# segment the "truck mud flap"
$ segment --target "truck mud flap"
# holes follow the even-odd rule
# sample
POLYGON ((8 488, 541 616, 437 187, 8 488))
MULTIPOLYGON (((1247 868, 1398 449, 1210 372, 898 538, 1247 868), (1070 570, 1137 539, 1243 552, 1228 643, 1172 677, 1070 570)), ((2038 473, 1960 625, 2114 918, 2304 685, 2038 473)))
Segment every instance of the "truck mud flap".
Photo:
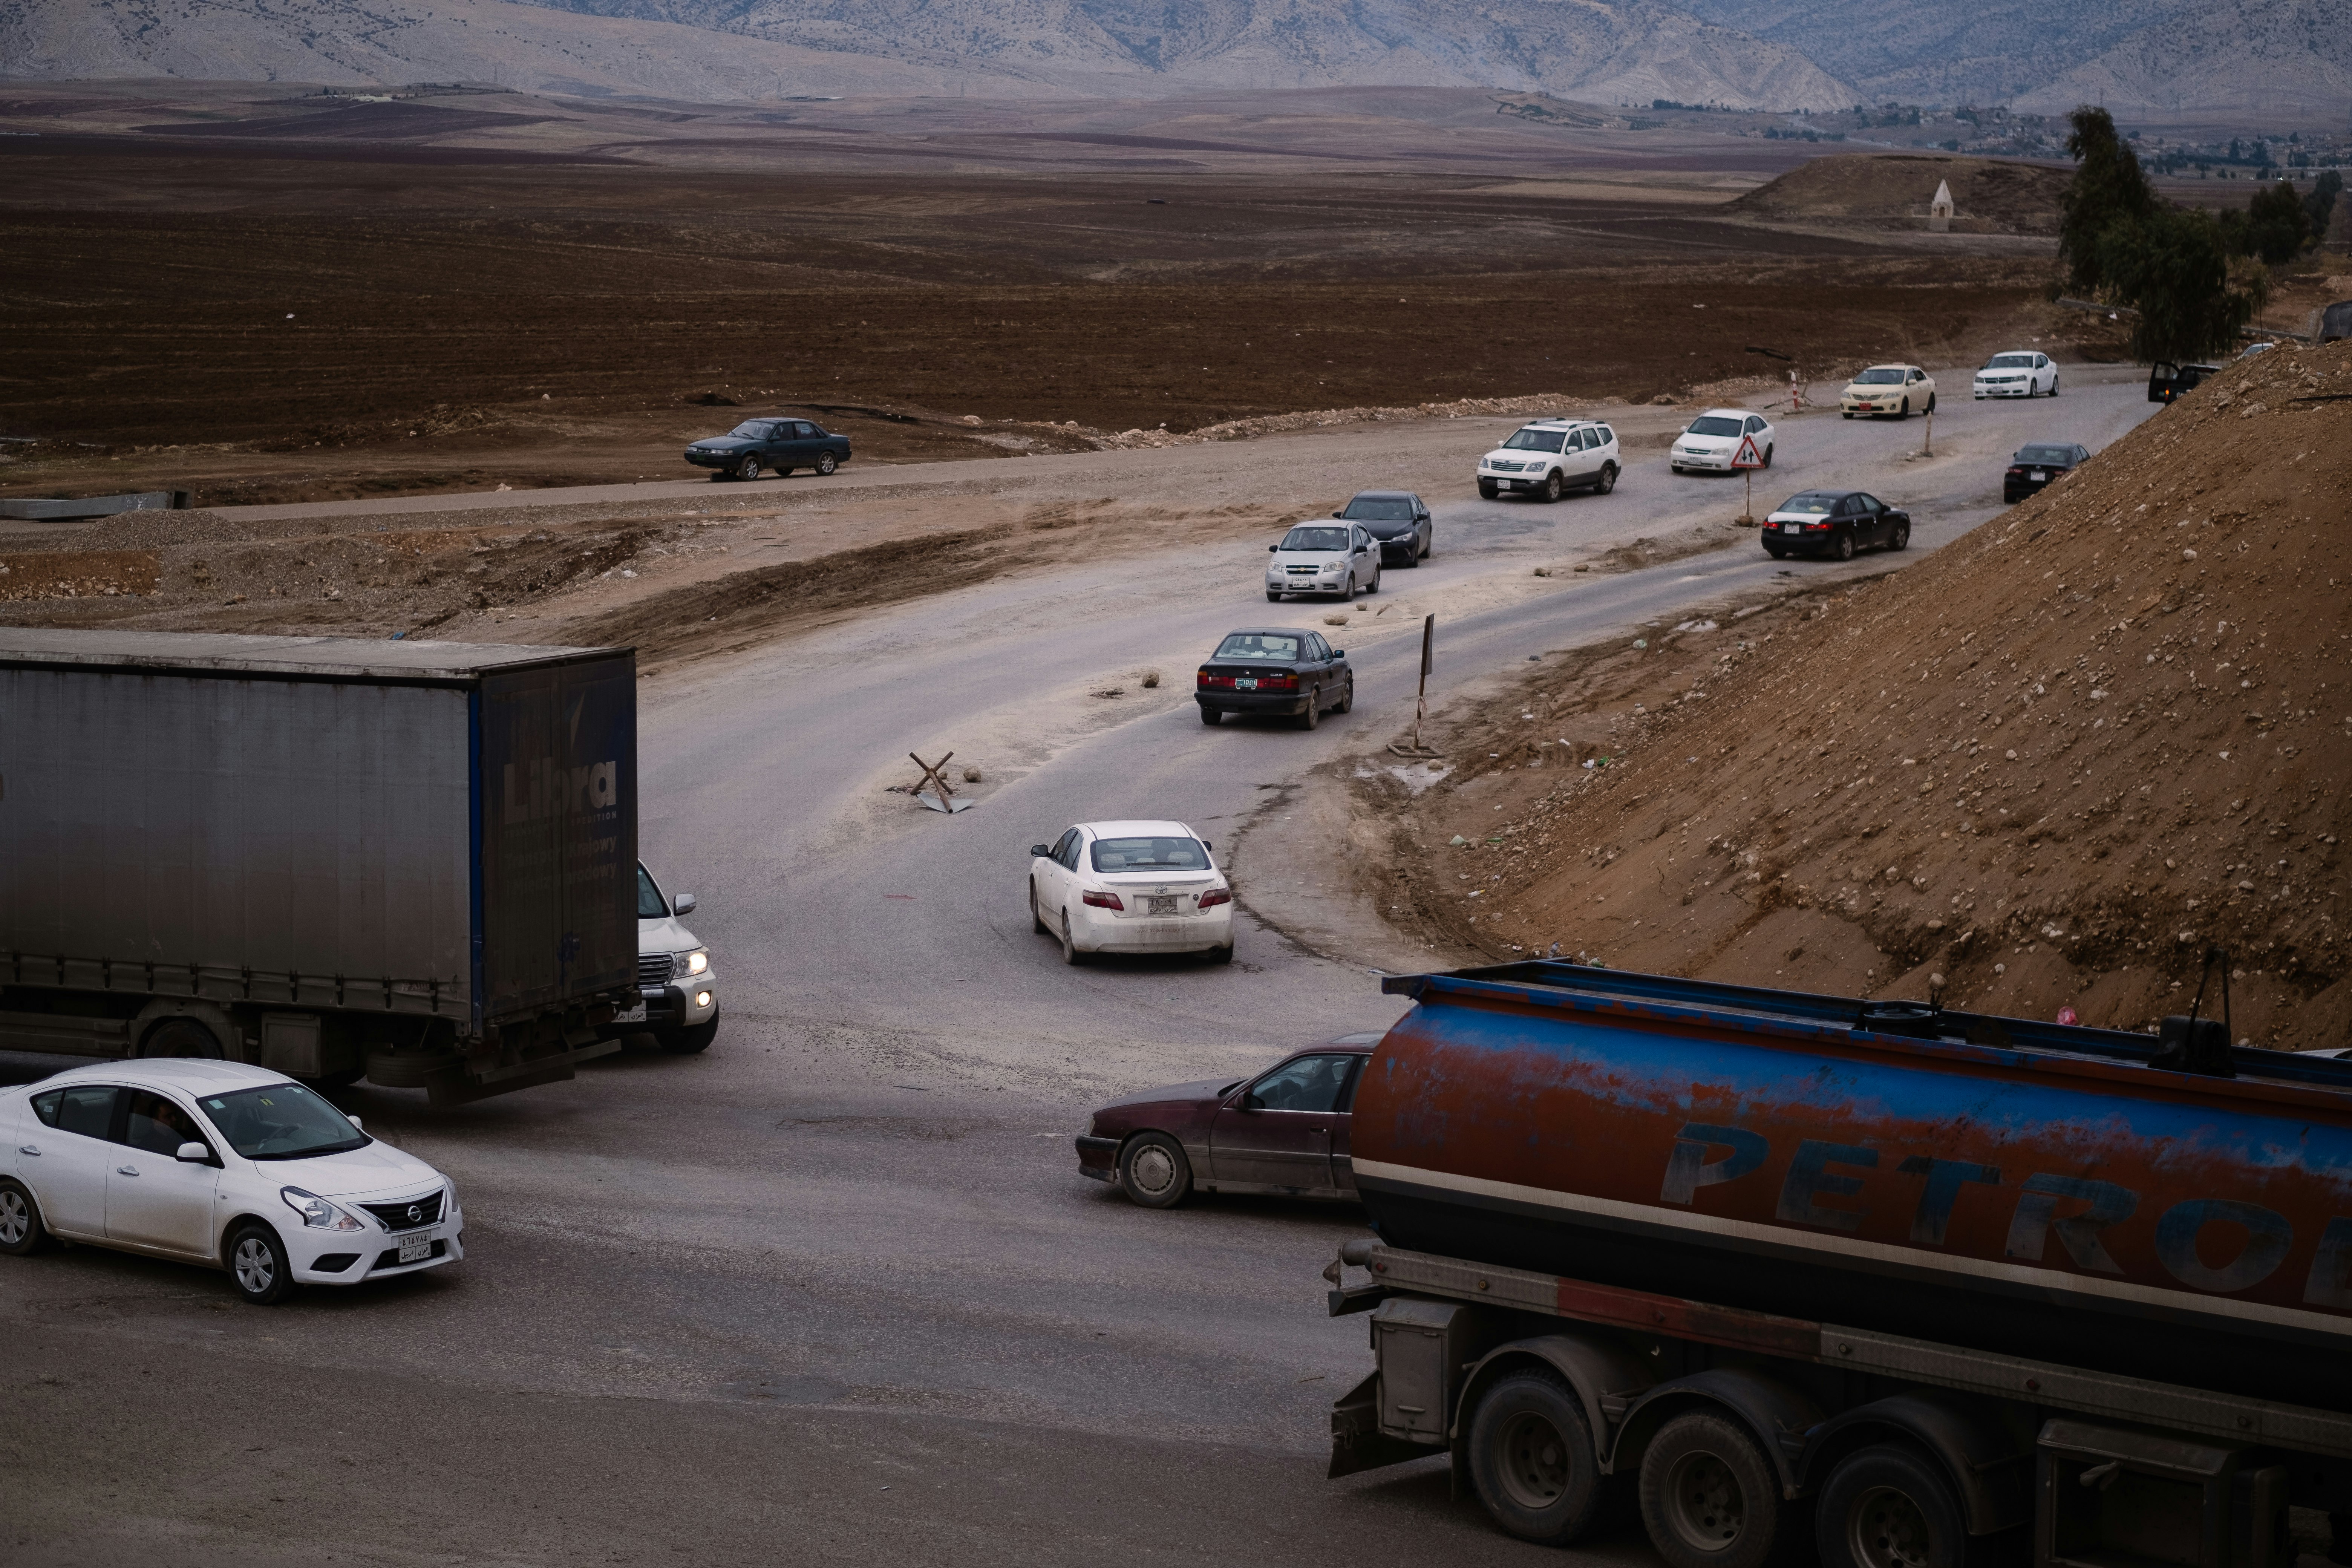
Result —
POLYGON ((1331 1414, 1332 1450, 1327 1479, 1333 1479, 1444 1453, 1445 1448, 1389 1436, 1380 1430, 1378 1402, 1380 1375, 1368 1375, 1335 1405, 1331 1414))
POLYGON ((572 1079, 577 1065, 621 1050, 623 1043, 619 1038, 594 1042, 556 1057, 494 1069, 491 1073, 478 1075, 459 1067, 431 1075, 425 1081, 429 1106, 439 1108, 459 1105, 512 1091, 572 1079))

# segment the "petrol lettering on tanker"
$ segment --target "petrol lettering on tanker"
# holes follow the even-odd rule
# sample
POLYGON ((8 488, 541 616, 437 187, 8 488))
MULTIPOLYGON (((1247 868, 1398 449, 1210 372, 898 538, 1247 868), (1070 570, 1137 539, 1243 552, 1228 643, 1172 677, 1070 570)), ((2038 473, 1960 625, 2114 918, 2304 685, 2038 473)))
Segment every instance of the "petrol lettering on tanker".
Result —
MULTIPOLYGON (((2173 1204, 2156 1219, 2150 1248, 2158 1264, 2179 1283, 2210 1295, 2236 1294, 2263 1284, 2284 1264, 2294 1247, 2294 1226, 2285 1216, 2258 1205, 2200 1197, 2173 1204)), ((2017 1183, 2001 1256, 2021 1264, 2053 1263, 2053 1250, 2083 1274, 2126 1275, 2108 1246, 2109 1235, 2138 1215, 2141 1194, 2121 1184, 2056 1173, 2034 1173, 2017 1183)), ((1869 1215, 1864 1173, 1881 1168, 1880 1149, 1803 1138, 1790 1155, 1773 1213, 1780 1224, 1843 1232, 1858 1232, 1869 1215)), ((1702 1190, 1742 1180, 1762 1171, 1773 1155, 1770 1140, 1751 1129, 1693 1121, 1681 1128, 1668 1157, 1659 1196, 1663 1204, 1696 1208, 1702 1190)), ((1945 1247, 1954 1210, 1970 1188, 2000 1189, 2005 1183, 1998 1167, 1969 1161, 1911 1153, 1892 1167, 1896 1174, 1921 1179, 1907 1233, 1912 1245, 1928 1248, 1945 1247)), ((2304 1304, 2352 1311, 2352 1218, 2333 1217, 2325 1226, 2302 1295, 2304 1304)))

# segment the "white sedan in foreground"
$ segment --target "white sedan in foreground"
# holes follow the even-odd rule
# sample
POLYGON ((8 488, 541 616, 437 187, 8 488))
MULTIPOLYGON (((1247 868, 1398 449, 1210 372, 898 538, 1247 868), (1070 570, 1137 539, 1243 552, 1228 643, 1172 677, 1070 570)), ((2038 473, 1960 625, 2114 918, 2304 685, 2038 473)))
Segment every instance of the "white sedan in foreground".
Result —
POLYGON ((430 1268, 462 1259, 462 1216, 452 1184, 433 1167, 363 1133, 359 1123, 307 1087, 258 1067, 204 1058, 157 1058, 85 1066, 0 1094, 0 1253, 38 1252, 56 1237, 224 1269, 247 1302, 273 1305, 302 1283, 349 1284, 430 1268))
POLYGON ((1181 822, 1141 820, 1082 824, 1069 828, 1055 845, 1033 845, 1028 895, 1034 932, 1059 936, 1065 963, 1080 964, 1087 954, 1204 952, 1214 962, 1230 962, 1234 953, 1232 890, 1212 858, 1211 845, 1181 822))

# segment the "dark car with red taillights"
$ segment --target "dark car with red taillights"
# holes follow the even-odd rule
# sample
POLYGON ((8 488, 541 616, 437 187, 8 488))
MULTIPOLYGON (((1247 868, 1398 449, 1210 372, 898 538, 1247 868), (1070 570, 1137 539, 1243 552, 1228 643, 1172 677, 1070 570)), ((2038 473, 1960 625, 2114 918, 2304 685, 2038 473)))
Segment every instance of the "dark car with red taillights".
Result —
POLYGON ((1323 713, 1346 713, 1352 706, 1353 675, 1343 650, 1333 648, 1320 634, 1299 628, 1253 628, 1229 633, 1196 673, 1196 698, 1204 725, 1216 726, 1226 713, 1288 716, 1304 729, 1316 729, 1323 713))
POLYGON ((2003 478, 2003 502, 2015 503, 2064 477, 2091 458, 2087 448, 2076 444, 2038 443, 2021 447, 2014 454, 2003 478))
POLYGON ((1293 1054, 1254 1077, 1195 1081, 1141 1092, 1115 1100, 1095 1112, 1087 1132, 1076 1141, 1082 1175, 1117 1185, 1139 1205, 1171 1208, 1193 1191, 1352 1200, 1357 1193, 1349 1152, 1351 1106, 1365 1063, 1382 1035, 1354 1034, 1293 1054))
POLYGON ((1769 514, 1760 531, 1765 550, 1775 560, 1792 554, 1826 555, 1838 560, 1851 560, 1859 549, 1879 546, 1897 552, 1907 548, 1912 524, 1908 512, 1890 506, 1864 491, 1822 489, 1800 492, 1769 514))

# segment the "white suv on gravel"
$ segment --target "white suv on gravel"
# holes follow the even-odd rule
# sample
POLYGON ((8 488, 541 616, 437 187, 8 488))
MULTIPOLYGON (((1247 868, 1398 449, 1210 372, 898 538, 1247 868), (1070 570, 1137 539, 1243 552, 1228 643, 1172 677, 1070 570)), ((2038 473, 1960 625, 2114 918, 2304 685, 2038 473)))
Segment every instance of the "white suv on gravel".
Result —
POLYGON ((1559 418, 1529 422, 1480 459, 1475 474, 1480 496, 1490 500, 1506 494, 1527 495, 1554 502, 1570 489, 1585 489, 1601 495, 1612 491, 1622 466, 1616 435, 1612 427, 1599 421, 1559 418))

